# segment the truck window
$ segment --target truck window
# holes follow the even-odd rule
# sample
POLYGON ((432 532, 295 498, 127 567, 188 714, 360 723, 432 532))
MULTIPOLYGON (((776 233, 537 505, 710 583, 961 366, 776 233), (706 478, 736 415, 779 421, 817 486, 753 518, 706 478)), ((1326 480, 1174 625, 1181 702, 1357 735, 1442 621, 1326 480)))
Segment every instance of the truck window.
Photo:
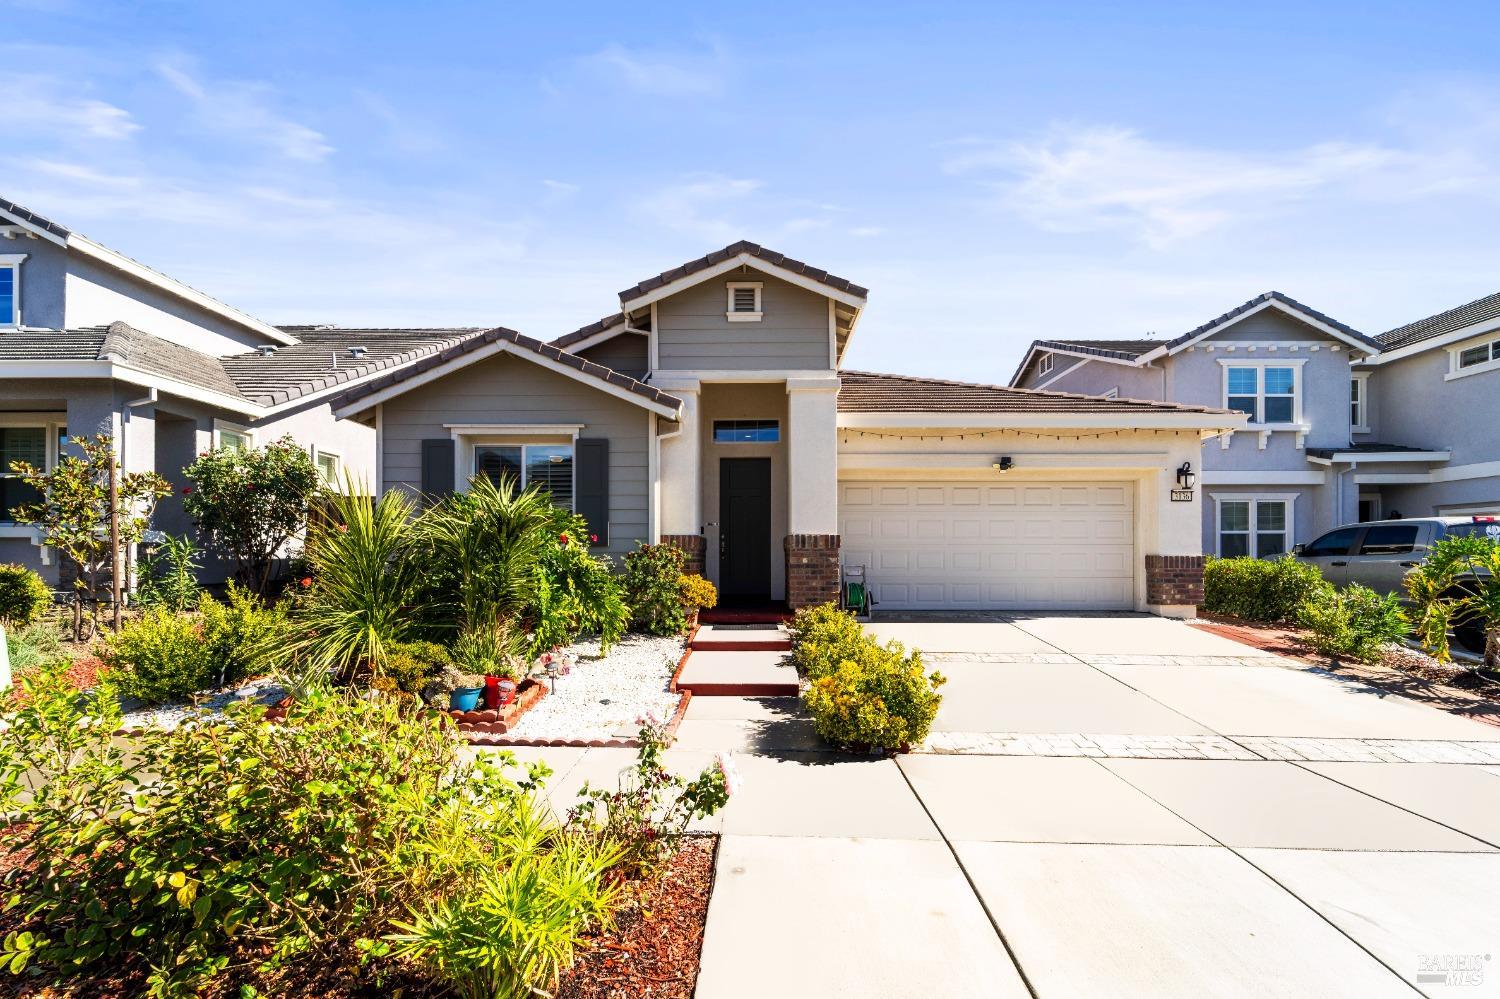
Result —
POLYGON ((1348 527, 1335 530, 1324 535, 1305 547, 1301 553, 1303 557, 1318 557, 1347 555, 1361 527, 1348 527))
POLYGON ((1390 555, 1408 553, 1414 549, 1419 529, 1416 524, 1410 525, 1376 525, 1368 528, 1360 547, 1358 555, 1390 555))

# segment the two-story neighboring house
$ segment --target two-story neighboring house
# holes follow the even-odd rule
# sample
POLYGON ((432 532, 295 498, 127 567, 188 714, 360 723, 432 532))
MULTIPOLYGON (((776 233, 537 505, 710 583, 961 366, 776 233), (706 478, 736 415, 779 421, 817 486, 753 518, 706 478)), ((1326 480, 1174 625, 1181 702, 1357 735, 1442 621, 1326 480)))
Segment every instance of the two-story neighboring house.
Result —
POLYGON ((545 484, 555 500, 585 515, 600 551, 618 557, 642 542, 669 540, 686 550, 729 602, 810 604, 836 595, 840 566, 861 566, 881 609, 1115 609, 1189 615, 1201 595, 1201 490, 1191 487, 1203 440, 1231 431, 1239 438, 1248 420, 1215 397, 1202 405, 1120 399, 845 370, 842 359, 869 297, 861 285, 744 241, 639 282, 620 293, 617 312, 547 344, 502 328, 478 333, 435 356, 412 360, 341 394, 334 413, 375 429, 379 487, 432 496, 464 489, 476 475, 545 484))
MULTIPOLYGON (((332 481, 345 472, 368 479, 374 475, 374 430, 360 424, 334 419, 328 398, 391 367, 460 342, 472 330, 369 330, 271 326, 16 204, 0 199, 0 561, 29 565, 57 584, 60 568, 49 550, 39 546, 36 528, 14 523, 11 509, 35 496, 10 470, 15 460, 50 469, 69 446, 67 437, 110 434, 125 471, 155 470, 180 487, 183 468, 211 446, 263 443, 289 433, 309 449, 322 473, 332 481)), ((155 526, 176 534, 190 530, 178 493, 161 504, 155 526)))
POLYGON ((1015 386, 1222 407, 1247 414, 1246 427, 1203 443, 1200 460, 1203 491, 1202 550, 1213 555, 1277 555, 1338 525, 1391 512, 1393 498, 1382 494, 1388 483, 1441 474, 1450 459, 1450 448, 1415 427, 1439 418, 1420 393, 1392 393, 1383 377, 1371 379, 1372 367, 1386 357, 1381 342, 1277 292, 1269 292, 1171 340, 1043 340, 1032 343, 1010 383, 1015 386))

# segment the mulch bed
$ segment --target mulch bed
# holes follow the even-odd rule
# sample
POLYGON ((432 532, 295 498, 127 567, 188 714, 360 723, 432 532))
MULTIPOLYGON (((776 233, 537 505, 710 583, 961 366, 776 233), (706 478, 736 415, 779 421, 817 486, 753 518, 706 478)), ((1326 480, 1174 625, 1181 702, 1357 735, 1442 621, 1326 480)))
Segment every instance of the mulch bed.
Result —
MULTIPOLYGON (((696 982, 717 846, 717 837, 689 837, 658 879, 645 885, 638 899, 620 907, 613 931, 588 936, 573 968, 566 974, 554 995, 561 999, 691 999, 696 982)), ((272 974, 225 974, 204 995, 218 999, 242 996, 241 986, 250 985, 261 995, 302 999, 435 999, 452 994, 409 970, 388 968, 378 980, 371 969, 359 965, 359 955, 351 948, 344 952, 298 961, 272 974)), ((0 996, 33 999, 111 999, 144 993, 147 969, 126 966, 61 989, 0 972, 0 996)), ((0 872, 23 865, 26 859, 0 849, 0 872)), ((0 935, 20 926, 13 913, 0 916, 0 935)))
POLYGON ((1196 626, 1212 633, 1346 677, 1355 678, 1376 687, 1442 710, 1500 727, 1500 683, 1477 672, 1471 665, 1459 662, 1441 663, 1429 656, 1404 646, 1391 645, 1377 665, 1332 658, 1316 653, 1307 642, 1305 630, 1289 625, 1270 625, 1201 612, 1196 626))

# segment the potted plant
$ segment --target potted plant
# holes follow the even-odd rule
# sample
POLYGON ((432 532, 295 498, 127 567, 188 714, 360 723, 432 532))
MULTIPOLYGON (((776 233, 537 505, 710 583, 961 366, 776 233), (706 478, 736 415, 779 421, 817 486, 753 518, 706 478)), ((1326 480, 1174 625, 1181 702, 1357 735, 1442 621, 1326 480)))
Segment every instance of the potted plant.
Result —
POLYGON ((691 631, 698 626, 700 609, 711 609, 717 605, 717 591, 713 584, 700 575, 695 573, 679 575, 678 580, 679 600, 683 607, 687 617, 686 630, 691 631))
POLYGON ((457 673, 451 678, 454 684, 449 693, 449 706, 451 710, 462 711, 473 711, 478 709, 479 700, 484 688, 485 678, 479 674, 457 673))

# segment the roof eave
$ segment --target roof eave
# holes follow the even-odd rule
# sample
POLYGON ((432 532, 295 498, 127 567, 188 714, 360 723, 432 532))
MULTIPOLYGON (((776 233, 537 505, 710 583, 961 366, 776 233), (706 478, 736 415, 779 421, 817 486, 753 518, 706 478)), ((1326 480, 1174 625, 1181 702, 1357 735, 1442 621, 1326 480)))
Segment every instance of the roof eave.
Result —
POLYGON ((993 412, 937 412, 892 410, 886 411, 839 412, 836 423, 841 428, 908 428, 913 427, 999 429, 1065 428, 1213 430, 1217 432, 1243 429, 1249 420, 1245 414, 1211 410, 1178 412, 1147 411, 1052 413, 993 412))
POLYGON ((825 296, 857 310, 862 309, 867 304, 867 298, 834 287, 746 252, 741 252, 715 264, 665 283, 643 293, 630 289, 620 294, 621 310, 627 313, 661 300, 688 288, 723 275, 742 266, 748 266, 792 284, 825 296))

